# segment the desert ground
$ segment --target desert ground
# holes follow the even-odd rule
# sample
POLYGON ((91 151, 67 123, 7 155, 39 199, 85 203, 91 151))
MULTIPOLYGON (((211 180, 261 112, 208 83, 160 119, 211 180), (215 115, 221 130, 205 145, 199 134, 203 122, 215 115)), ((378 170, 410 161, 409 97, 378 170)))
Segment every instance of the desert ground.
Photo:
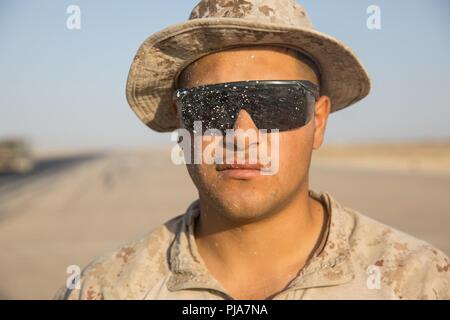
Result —
MULTIPOLYGON (((184 167, 172 165, 170 158, 170 149, 157 149, 99 153, 88 152, 78 153, 40 153, 38 163, 34 172, 21 176, 4 174, 0 175, 0 299, 50 299, 58 288, 65 284, 67 267, 74 264, 83 267, 94 258, 148 232, 165 221, 184 212, 187 206, 197 197, 197 193, 184 167)), ((329 192, 341 203, 396 228, 428 241, 450 255, 450 144, 425 144, 355 146, 343 145, 326 147, 315 154, 311 174, 311 189, 329 192)))

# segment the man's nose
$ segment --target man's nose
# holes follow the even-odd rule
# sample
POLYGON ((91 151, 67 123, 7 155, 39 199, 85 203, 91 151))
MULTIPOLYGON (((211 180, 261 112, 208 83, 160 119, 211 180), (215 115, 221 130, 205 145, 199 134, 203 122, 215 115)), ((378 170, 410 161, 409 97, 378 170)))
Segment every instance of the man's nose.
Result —
POLYGON ((258 145, 258 129, 256 125, 253 121, 249 113, 245 110, 241 109, 239 113, 236 121, 233 128, 233 140, 234 148, 247 150, 252 145, 258 145))
POLYGON ((255 130, 257 130, 256 124, 253 121, 250 115, 246 110, 242 109, 241 109, 239 113, 233 128, 235 130, 240 129, 246 131, 250 129, 255 130))

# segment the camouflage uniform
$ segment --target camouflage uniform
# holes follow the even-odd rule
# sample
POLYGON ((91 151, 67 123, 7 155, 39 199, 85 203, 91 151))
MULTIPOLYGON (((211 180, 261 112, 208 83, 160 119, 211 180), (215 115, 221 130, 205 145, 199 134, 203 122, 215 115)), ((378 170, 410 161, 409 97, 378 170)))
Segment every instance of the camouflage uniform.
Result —
MULTIPOLYGON (((350 209, 343 207, 328 194, 311 191, 310 195, 324 204, 330 218, 323 242, 306 265, 281 293, 276 295, 273 299, 450 299, 450 261, 444 254, 430 245, 375 221, 350 209)), ((197 250, 193 232, 195 219, 199 214, 199 204, 197 199, 189 207, 186 213, 169 221, 146 236, 95 261, 86 268, 82 274, 80 290, 60 290, 55 297, 69 299, 232 299, 225 289, 208 271, 197 250)))

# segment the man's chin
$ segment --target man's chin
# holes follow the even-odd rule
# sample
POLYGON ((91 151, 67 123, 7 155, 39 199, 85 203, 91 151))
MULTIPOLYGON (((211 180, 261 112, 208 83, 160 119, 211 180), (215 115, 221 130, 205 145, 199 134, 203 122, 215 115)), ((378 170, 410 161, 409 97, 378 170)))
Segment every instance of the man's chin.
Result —
POLYGON ((222 203, 222 210, 218 210, 226 219, 235 222, 233 223, 244 224, 254 222, 261 220, 270 215, 271 210, 269 205, 264 205, 261 201, 255 200, 245 199, 247 200, 239 199, 240 200, 234 199, 230 199, 224 200, 223 198, 220 202, 222 203))

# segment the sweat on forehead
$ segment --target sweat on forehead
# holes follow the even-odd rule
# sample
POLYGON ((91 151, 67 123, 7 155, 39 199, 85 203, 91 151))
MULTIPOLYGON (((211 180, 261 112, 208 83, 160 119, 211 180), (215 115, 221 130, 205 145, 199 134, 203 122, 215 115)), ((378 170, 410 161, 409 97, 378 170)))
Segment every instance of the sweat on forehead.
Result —
POLYGON ((199 59, 192 63, 182 71, 178 79, 178 88, 184 88, 217 83, 251 80, 308 80, 319 85, 320 76, 314 63, 308 58, 299 52, 288 48, 272 46, 250 46, 248 47, 242 47, 226 50, 210 54, 199 59))

